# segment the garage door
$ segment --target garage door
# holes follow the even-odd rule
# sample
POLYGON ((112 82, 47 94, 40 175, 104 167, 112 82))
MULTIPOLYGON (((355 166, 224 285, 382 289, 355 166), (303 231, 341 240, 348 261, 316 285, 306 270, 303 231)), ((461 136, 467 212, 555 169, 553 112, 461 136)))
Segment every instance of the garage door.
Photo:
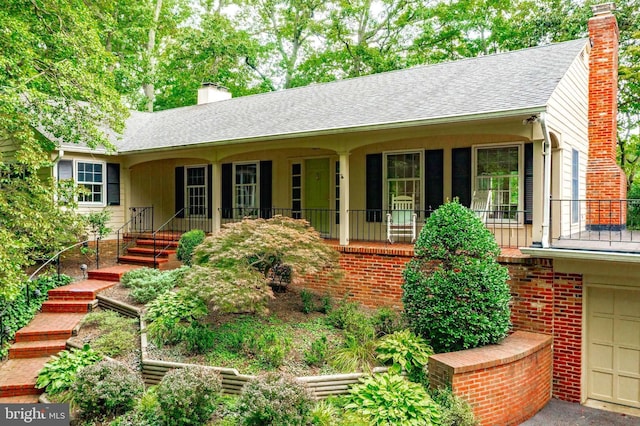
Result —
POLYGON ((588 374, 588 398, 640 408, 640 291, 604 288, 589 287, 587 303, 587 336, 588 352, 587 356, 588 374))

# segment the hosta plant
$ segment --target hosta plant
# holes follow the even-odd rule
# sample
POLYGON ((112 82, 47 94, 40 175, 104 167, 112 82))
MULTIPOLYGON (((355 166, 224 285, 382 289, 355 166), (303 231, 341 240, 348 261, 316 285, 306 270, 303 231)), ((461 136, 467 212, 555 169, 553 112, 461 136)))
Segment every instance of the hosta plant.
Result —
POLYGON ((409 330, 405 330, 386 335, 380 339, 376 349, 378 359, 386 363, 391 363, 391 370, 398 373, 405 371, 410 379, 419 382, 423 381, 423 376, 424 367, 427 365, 429 356, 433 354, 433 351, 425 339, 416 335, 409 330))
POLYGON ((44 389, 47 394, 52 395, 57 395, 69 390, 74 382, 79 371, 85 367, 97 363, 102 359, 102 355, 93 350, 86 344, 82 349, 74 349, 62 351, 45 364, 43 368, 38 375, 36 387, 40 389, 44 389))
POLYGON ((353 386, 350 391, 349 402, 344 409, 353 411, 365 417, 371 425, 424 426, 439 425, 440 414, 439 407, 430 397, 421 385, 409 381, 401 375, 390 373, 385 373, 368 377, 360 384, 353 386))

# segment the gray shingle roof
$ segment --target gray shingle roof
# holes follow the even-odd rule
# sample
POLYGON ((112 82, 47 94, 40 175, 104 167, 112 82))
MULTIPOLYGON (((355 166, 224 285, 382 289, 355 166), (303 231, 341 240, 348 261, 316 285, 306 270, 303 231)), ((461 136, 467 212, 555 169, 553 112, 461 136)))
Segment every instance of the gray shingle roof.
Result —
POLYGON ((513 112, 544 107, 557 85, 586 44, 586 39, 572 41, 482 57, 419 67, 292 89, 151 113, 132 113, 122 139, 116 143, 120 152, 193 145, 204 143, 226 143, 257 138, 276 138, 288 135, 356 128, 416 121, 423 121, 499 112, 513 112))

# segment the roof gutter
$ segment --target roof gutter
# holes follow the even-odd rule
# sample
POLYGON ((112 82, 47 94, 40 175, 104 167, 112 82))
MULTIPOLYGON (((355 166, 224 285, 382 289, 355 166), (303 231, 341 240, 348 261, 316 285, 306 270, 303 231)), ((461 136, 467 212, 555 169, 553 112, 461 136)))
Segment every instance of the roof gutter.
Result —
POLYGON ((551 142, 546 120, 546 113, 541 111, 539 120, 541 125, 544 143, 543 144, 543 159, 544 163, 543 174, 543 210, 542 233, 542 248, 547 249, 550 247, 550 221, 551 199, 551 142))
POLYGON ((243 143, 253 143, 285 139, 302 138, 368 131, 398 129, 422 126, 444 124, 451 124, 472 121, 506 118, 515 116, 537 114, 546 110, 546 106, 542 105, 513 110, 503 110, 464 115, 444 116, 425 119, 380 123, 375 123, 359 126, 323 129, 267 135, 244 138, 220 140, 183 145, 175 145, 164 147, 119 151, 118 154, 131 154, 166 151, 182 148, 198 148, 243 143))

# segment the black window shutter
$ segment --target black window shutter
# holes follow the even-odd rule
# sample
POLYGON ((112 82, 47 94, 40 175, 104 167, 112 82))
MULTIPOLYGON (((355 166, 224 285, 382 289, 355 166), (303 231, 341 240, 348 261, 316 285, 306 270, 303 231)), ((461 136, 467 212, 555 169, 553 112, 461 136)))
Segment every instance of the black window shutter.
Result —
POLYGON ((438 149, 436 150, 427 150, 425 153, 425 203, 424 210, 428 212, 436 209, 443 204, 443 187, 444 181, 443 149, 438 149))
POLYGON ((60 160, 58 163, 58 180, 68 179, 72 179, 73 177, 73 161, 71 160, 60 160))
POLYGON ((184 172, 184 167, 175 167, 175 212, 178 213, 176 217, 184 218, 184 200, 185 196, 184 189, 185 191, 184 172))
POLYGON ((533 143, 527 143, 524 147, 524 211, 525 209, 524 220, 524 224, 532 224, 533 194, 533 182, 534 178, 533 173, 533 143))
POLYGON ((272 161, 260 161, 260 217, 266 219, 272 217, 272 161))
POLYGON ((226 163, 221 165, 221 203, 222 213, 221 217, 228 219, 233 217, 233 168, 232 163, 226 163))
POLYGON ((213 177, 212 175, 213 171, 213 167, 210 163, 207 167, 207 217, 212 219, 213 215, 212 213, 213 203, 213 177))
POLYGON ((382 222, 383 190, 382 153, 378 154, 367 154, 366 159, 366 222, 382 222))
POLYGON ((107 195, 106 199, 107 201, 107 205, 114 206, 120 205, 120 164, 114 163, 107 163, 107 195))
POLYGON ((452 197, 458 197, 460 203, 466 207, 470 207, 472 194, 471 193, 471 147, 467 148, 460 148, 452 149, 452 197))

